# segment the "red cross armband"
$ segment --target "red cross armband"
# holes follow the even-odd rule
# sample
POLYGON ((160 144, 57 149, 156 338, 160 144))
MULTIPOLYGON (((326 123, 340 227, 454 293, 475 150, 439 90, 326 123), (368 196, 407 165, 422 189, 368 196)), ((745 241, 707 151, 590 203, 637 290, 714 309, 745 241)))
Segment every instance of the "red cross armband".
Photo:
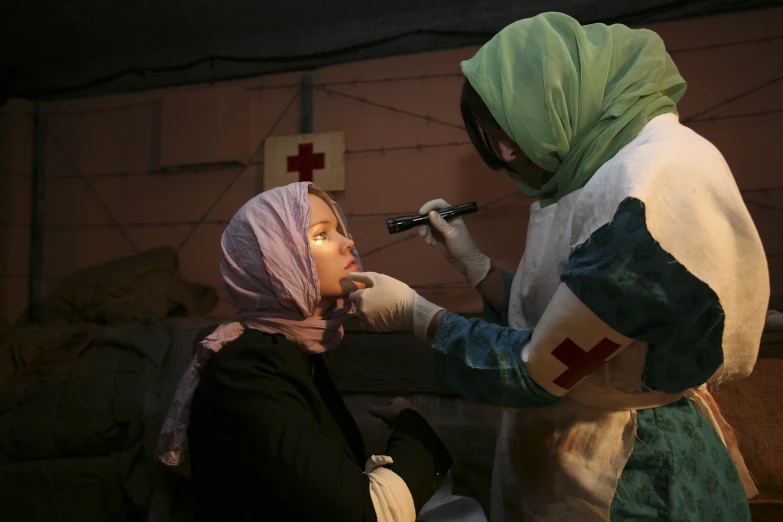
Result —
POLYGON ((523 348, 522 359, 531 378, 542 387, 554 395, 563 396, 625 348, 634 343, 633 339, 627 338, 610 327, 576 297, 566 285, 561 283, 540 320, 534 329, 530 340, 523 348))

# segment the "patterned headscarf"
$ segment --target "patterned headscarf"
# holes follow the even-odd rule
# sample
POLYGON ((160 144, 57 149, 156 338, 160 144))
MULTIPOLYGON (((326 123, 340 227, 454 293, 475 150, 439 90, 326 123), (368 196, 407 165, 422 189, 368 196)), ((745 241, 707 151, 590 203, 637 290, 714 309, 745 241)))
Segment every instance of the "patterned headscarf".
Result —
MULTIPOLYGON (((246 203, 234 216, 224 232, 221 239, 222 257, 220 268, 227 298, 240 311, 234 318, 220 325, 199 344, 195 357, 179 384, 161 432, 156 453, 163 463, 173 467, 181 464, 187 453, 187 431, 192 400, 204 367, 221 348, 239 337, 248 328, 285 336, 307 353, 321 353, 337 346, 343 338, 342 323, 352 310, 352 304, 342 299, 323 317, 313 316, 321 298, 315 263, 311 254, 308 232, 311 207, 307 197, 310 183, 300 182, 263 192, 246 203)), ((334 204, 344 224, 345 220, 338 205, 334 204)), ((353 255, 360 261, 354 249, 353 255)))

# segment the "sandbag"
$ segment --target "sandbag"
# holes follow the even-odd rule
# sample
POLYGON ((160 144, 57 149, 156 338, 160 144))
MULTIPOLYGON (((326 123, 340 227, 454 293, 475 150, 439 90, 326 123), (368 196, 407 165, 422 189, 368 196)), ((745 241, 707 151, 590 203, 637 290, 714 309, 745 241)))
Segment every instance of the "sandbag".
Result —
POLYGON ((51 347, 55 347, 62 339, 79 330, 82 326, 69 324, 66 320, 59 319, 45 325, 31 324, 9 327, 0 343, 0 383, 15 375, 25 366, 37 358, 40 353, 51 347))
POLYGON ((129 423, 140 411, 142 390, 140 377, 145 365, 145 355, 131 348, 107 343, 97 340, 50 379, 26 378, 25 368, 16 375, 0 384, 0 463, 49 458, 98 455, 120 450, 126 438, 129 423))
POLYGON ((205 314, 217 304, 217 293, 212 287, 186 283, 180 275, 177 252, 168 246, 151 250, 78 271, 60 280, 52 297, 53 310, 57 316, 72 322, 80 321, 111 325, 117 325, 148 317, 155 317, 161 320, 175 316, 192 316, 205 314))
POLYGON ((32 461, 0 465, 0 505, 1 519, 10 522, 100 522, 129 520, 130 506, 123 492, 122 479, 118 466, 119 454, 108 456, 32 461))

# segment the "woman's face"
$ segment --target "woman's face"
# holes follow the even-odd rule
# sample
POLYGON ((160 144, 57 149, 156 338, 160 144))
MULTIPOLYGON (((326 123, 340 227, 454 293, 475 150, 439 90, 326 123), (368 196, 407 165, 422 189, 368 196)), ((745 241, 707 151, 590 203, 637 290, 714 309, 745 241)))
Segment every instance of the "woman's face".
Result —
POLYGON ((353 240, 347 238, 340 233, 337 219, 329 206, 319 197, 313 194, 308 194, 308 198, 311 208, 308 236, 320 286, 321 299, 318 314, 322 315, 337 299, 345 297, 352 292, 363 287, 351 281, 346 277, 347 273, 360 271, 360 267, 351 252, 354 244, 353 240))
POLYGON ((512 179, 517 179, 533 187, 540 188, 546 180, 547 181, 551 174, 542 169, 526 156, 522 150, 503 130, 493 125, 482 122, 479 124, 489 139, 490 145, 498 156, 512 168, 508 172, 512 179))

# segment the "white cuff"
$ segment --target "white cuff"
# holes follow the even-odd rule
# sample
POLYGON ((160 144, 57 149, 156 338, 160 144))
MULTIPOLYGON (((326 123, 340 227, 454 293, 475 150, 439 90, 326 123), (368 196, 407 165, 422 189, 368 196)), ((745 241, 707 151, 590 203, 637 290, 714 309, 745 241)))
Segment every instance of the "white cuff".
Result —
POLYGON ((388 465, 393 464, 393 460, 390 456, 382 455, 373 455, 365 462, 365 474, 371 473, 376 469, 380 467, 388 465))
POLYGON ((492 263, 488 256, 482 254, 477 258, 465 263, 467 269, 465 278, 467 283, 470 288, 476 288, 487 276, 491 268, 492 263))
POLYGON ((369 491, 378 522, 416 522, 416 509, 412 495, 405 481, 390 469, 383 466, 393 462, 391 457, 374 455, 366 462, 365 473, 369 480, 369 491))
POLYGON ((413 330, 416 337, 423 341, 427 342, 427 332, 434 317, 441 311, 446 309, 430 302, 417 294, 414 299, 413 310, 413 330))

